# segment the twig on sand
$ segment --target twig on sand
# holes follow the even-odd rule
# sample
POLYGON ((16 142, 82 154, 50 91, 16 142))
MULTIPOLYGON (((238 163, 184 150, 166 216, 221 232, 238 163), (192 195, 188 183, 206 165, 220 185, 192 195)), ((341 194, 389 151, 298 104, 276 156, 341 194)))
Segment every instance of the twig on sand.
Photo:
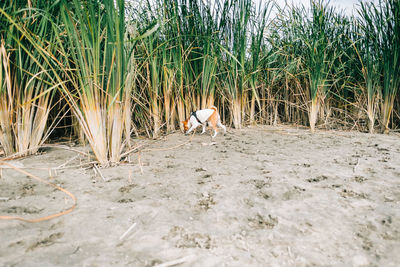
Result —
POLYGON ((93 166, 93 167, 95 174, 97 171, 97 175, 98 173, 99 175, 103 180, 105 183, 107 181, 96 165, 95 163, 93 166))
POLYGON ((64 163, 56 167, 55 169, 59 169, 65 167, 66 165, 74 160, 80 156, 81 155, 77 155, 71 158, 67 161, 64 163))
POLYGON ((356 169, 359 164, 359 158, 357 158, 357 161, 354 167, 353 168, 353 173, 357 172, 356 171, 356 169))
POLYGON ((137 223, 136 222, 132 224, 125 233, 122 234, 119 239, 122 240, 136 227, 137 223))
POLYGON ((78 165, 74 165, 68 166, 58 169, 59 170, 67 169, 80 168, 85 170, 89 169, 93 167, 93 165, 98 164, 98 162, 96 161, 90 161, 92 162, 81 163, 78 165))
POLYGON ((200 143, 204 146, 209 146, 216 145, 216 142, 212 142, 208 143, 200 143))
POLYGON ((291 250, 292 249, 288 246, 287 248, 288 254, 290 257, 293 257, 291 250))
POLYGON ((141 147, 145 145, 146 144, 143 144, 139 145, 136 147, 132 149, 131 149, 128 151, 122 154, 121 153, 121 158, 128 156, 128 155, 136 150, 137 150, 141 147))
MULTIPOLYGON (((53 170, 52 168, 48 168, 49 176, 50 179, 54 178, 53 175, 52 169, 53 170)), ((56 170, 54 168, 54 173, 56 177, 57 175, 56 170)))
POLYGON ((191 259, 192 257, 192 255, 190 255, 182 258, 167 262, 157 265, 153 266, 156 267, 166 267, 173 266, 179 264, 181 264, 191 259))

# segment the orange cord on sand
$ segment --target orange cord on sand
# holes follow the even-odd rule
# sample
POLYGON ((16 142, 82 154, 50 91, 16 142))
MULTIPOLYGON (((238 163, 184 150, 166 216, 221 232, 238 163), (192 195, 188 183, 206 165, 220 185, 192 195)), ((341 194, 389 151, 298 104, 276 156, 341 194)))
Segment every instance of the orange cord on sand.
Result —
POLYGON ((73 194, 66 190, 52 183, 46 181, 36 176, 16 167, 2 160, 0 160, 0 165, 5 165, 21 173, 26 175, 31 178, 51 186, 64 193, 68 195, 74 202, 74 204, 68 209, 64 211, 54 214, 34 219, 27 219, 17 216, 0 216, 0 220, 19 220, 21 221, 33 223, 45 221, 68 214, 74 210, 77 204, 77 200, 75 196, 73 194))
MULTIPOLYGON (((22 173, 33 179, 51 186, 64 193, 68 195, 75 203, 68 209, 64 211, 54 214, 47 216, 34 219, 26 219, 21 217, 15 216, 0 216, 0 220, 18 220, 26 222, 34 223, 38 222, 45 221, 68 214, 74 210, 77 204, 77 200, 75 196, 67 190, 60 187, 56 185, 46 181, 34 175, 16 167, 10 164, 3 160, 0 160, 0 165, 6 165, 21 173, 22 173)), ((187 144, 191 142, 194 136, 194 132, 193 132, 190 139, 187 141, 177 145, 169 148, 155 149, 147 149, 142 151, 158 151, 171 150, 187 144)), ((130 153, 139 148, 140 146, 134 149, 133 149, 124 155, 125 156, 130 153)))

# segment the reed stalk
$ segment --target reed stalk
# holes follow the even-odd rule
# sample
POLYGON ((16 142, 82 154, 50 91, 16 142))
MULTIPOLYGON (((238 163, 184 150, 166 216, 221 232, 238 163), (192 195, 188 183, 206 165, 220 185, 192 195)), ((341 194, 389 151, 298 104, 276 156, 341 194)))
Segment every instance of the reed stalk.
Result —
POLYGON ((42 8, 42 12, 32 7, 30 3, 24 4, 14 1, 7 1, 0 6, 0 115, 0 143, 6 155, 16 154, 23 156, 35 153, 47 138, 57 123, 58 119, 48 124, 49 113, 52 107, 52 97, 54 93, 54 88, 49 80, 49 66, 40 56, 28 39, 19 29, 23 29, 28 32, 32 38, 42 46, 45 53, 55 53, 54 34, 49 15, 57 10, 57 5, 48 6, 44 1, 34 1, 35 5, 42 8), (18 23, 19 27, 14 26, 18 23))
POLYGON ((382 131, 389 132, 389 125, 395 99, 398 90, 400 86, 400 1, 388 0, 386 1, 380 1, 377 5, 373 3, 362 3, 359 11, 360 17, 359 22, 361 26, 362 33, 366 36, 362 52, 364 57, 363 73, 367 90, 368 100, 367 114, 370 122, 369 130, 372 132, 375 118, 376 98, 378 93, 381 98, 380 106, 382 131))

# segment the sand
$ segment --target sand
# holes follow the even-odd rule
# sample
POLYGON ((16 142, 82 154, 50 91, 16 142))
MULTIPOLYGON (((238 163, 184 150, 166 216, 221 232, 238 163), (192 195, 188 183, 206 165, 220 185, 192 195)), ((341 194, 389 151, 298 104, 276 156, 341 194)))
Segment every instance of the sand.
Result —
MULTIPOLYGON (((132 153, 128 162, 115 167, 99 168, 101 175, 90 167, 76 167, 89 161, 76 152, 58 148, 46 148, 40 154, 10 162, 38 176, 61 186, 76 195, 79 204, 71 214, 37 224, 18 221, 0 221, 0 266, 152 266, 160 264, 186 266, 400 266, 400 135, 374 135, 355 132, 322 131, 312 134, 307 130, 284 126, 276 127, 253 126, 240 130, 230 129, 225 136, 219 134, 213 142, 209 134, 189 136, 175 133, 156 140, 135 140, 141 151, 132 153), (65 163, 68 168, 49 171, 65 163)), ((0 181, 0 215, 17 215, 29 218, 35 218, 64 210, 72 205, 71 199, 55 189, 37 182, 11 169, 3 169, 0 181)), ((74 147, 82 152, 88 148, 74 147)))

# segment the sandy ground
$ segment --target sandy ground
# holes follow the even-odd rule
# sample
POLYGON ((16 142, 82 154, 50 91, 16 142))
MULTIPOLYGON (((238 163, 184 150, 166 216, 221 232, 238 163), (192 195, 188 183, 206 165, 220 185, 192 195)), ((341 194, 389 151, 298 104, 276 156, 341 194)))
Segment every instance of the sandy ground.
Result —
MULTIPOLYGON (((67 167, 87 162, 86 158, 74 152, 56 148, 47 149, 41 154, 18 160, 13 163, 72 192, 78 199, 77 208, 70 214, 48 221, 37 223, 28 223, 17 221, 0 221, 0 266, 152 266, 164 263, 182 262, 181 266, 400 266, 400 135, 373 135, 354 132, 320 131, 313 135, 308 130, 283 127, 253 127, 240 130, 229 130, 226 136, 218 135, 213 144, 209 135, 196 134, 192 137, 176 133, 155 141, 138 140, 137 144, 143 145, 140 153, 133 153, 130 158, 131 163, 109 168, 101 168, 102 177, 90 168, 73 167, 50 172, 47 168, 54 168, 68 162, 67 167)), ((0 184, 0 215, 19 215, 28 218, 40 217, 68 208, 73 202, 61 192, 32 180, 11 169, 3 169, 0 184)))

